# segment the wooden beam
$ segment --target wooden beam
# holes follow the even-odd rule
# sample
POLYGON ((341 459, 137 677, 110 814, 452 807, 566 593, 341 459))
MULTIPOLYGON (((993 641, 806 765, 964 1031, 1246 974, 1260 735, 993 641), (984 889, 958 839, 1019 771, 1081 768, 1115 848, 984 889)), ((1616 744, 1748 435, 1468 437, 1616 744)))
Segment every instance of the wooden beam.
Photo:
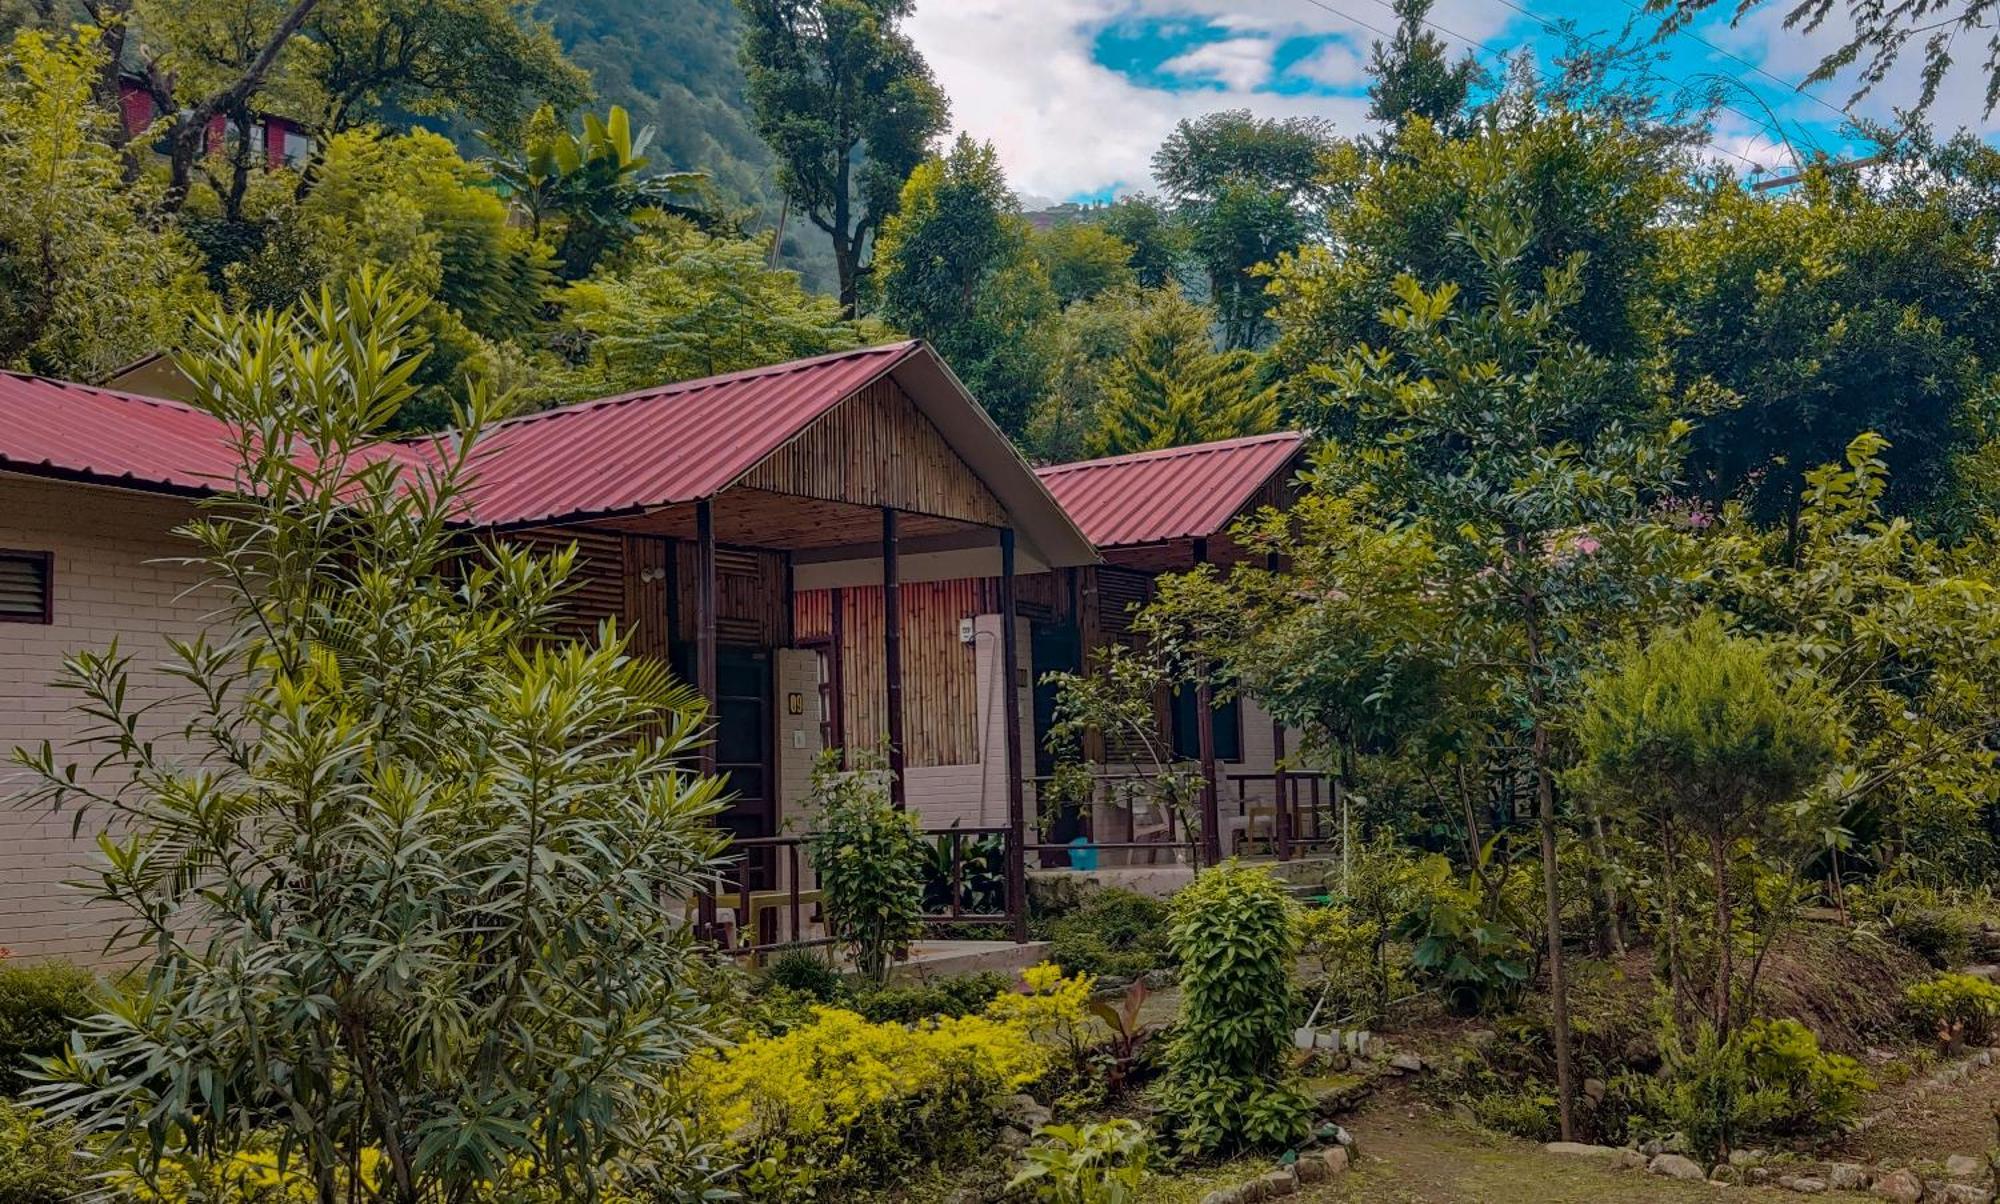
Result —
POLYGON ((1026 826, 1022 760, 1018 633, 1015 570, 1015 532, 1009 527, 999 531, 1001 568, 1000 587, 1001 654, 1005 763, 1010 843, 1007 858, 1007 908, 1013 939, 1018 944, 1028 941, 1025 872, 1025 856, 1028 834, 1026 826))
MULTIPOLYGON (((1200 664, 1196 690, 1195 707, 1201 779, 1201 814, 1203 859, 1208 866, 1220 864, 1223 852, 1221 839, 1215 751, 1213 701, 1206 664, 1200 664)), ((1194 560, 1197 565, 1208 563, 1207 539, 1195 539, 1194 544, 1194 560)))
POLYGON ((830 640, 828 698, 830 746, 838 750, 840 768, 850 768, 847 749, 845 660, 846 650, 845 621, 845 591, 839 588, 829 590, 830 610, 830 640))
POLYGON ((696 504, 696 687, 708 706, 709 739, 702 746, 701 762, 704 773, 713 774, 716 768, 716 746, 718 711, 717 625, 718 621, 716 549, 712 505, 707 499, 696 504))
POLYGON ((882 507, 881 555, 883 570, 884 642, 888 751, 892 800, 898 808, 905 806, 903 692, 901 654, 901 608, 898 554, 897 511, 892 507, 882 507))
MULTIPOLYGON (((1286 753, 1286 733, 1284 723, 1274 716, 1272 720, 1273 760, 1273 779, 1276 809, 1274 819, 1277 857, 1282 861, 1291 859, 1294 833, 1292 807, 1287 796, 1289 783, 1284 764, 1286 753)), ((1280 566, 1279 554, 1274 552, 1267 554, 1266 567, 1273 574, 1278 573, 1280 566)))

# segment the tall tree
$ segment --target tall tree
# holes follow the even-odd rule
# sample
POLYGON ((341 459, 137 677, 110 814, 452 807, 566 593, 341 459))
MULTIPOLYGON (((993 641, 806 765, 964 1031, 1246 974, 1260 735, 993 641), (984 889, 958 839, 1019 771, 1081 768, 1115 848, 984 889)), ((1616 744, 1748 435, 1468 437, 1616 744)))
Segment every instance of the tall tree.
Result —
MULTIPOLYGON (((1891 185, 1816 172, 1792 197, 1756 198, 1728 180, 1708 194, 1690 220, 1670 225, 1659 263, 1670 364, 1705 410, 1693 441, 1693 481, 1714 502, 1743 497, 1761 521, 1797 519, 1805 469, 1839 459, 1851 439, 1869 430, 1890 441, 1883 457, 1891 466, 1886 504, 1891 511, 1940 519, 1958 491, 1962 458, 2000 426, 2000 299, 1992 285, 1992 249, 2000 235, 2000 209, 1985 201, 1968 205, 1948 174, 1913 166, 1909 179, 1891 185)), ((1987 179, 2000 169, 2000 155, 1979 147, 1987 179)))
POLYGON ((1121 198, 1104 211, 1100 221, 1107 231, 1132 247, 1129 263, 1141 288, 1152 289, 1180 282, 1185 272, 1189 248, 1187 231, 1176 219, 1169 207, 1152 197, 1142 193, 1121 198))
POLYGON ((899 198, 899 210, 884 223, 877 261, 882 315, 889 322, 933 344, 1004 430, 1019 436, 1047 381, 1047 352, 1035 332, 1057 309, 1046 273, 1029 248, 1029 229, 1007 184, 993 148, 961 135, 946 156, 929 159, 912 172, 899 198))
POLYGON ((1105 371, 1103 401, 1085 445, 1087 455, 1101 456, 1164 448, 1267 432, 1276 427, 1278 412, 1274 392, 1259 381, 1256 355, 1239 350, 1217 351, 1210 332, 1213 314, 1170 288, 1150 294, 1126 349, 1105 371))
MULTIPOLYGON (((1563 1132, 1572 1131, 1573 1088, 1557 856, 1561 830, 1555 790, 1557 721, 1594 647, 1678 576, 1662 568, 1652 509, 1673 479, 1680 423, 1659 431, 1618 421, 1619 413, 1656 414, 1658 388, 1642 373, 1608 359, 1576 334, 1572 311, 1590 304, 1586 255, 1578 251, 1539 274, 1523 271, 1539 240, 1510 195, 1506 135, 1496 128, 1471 141, 1467 152, 1485 157, 1455 230, 1475 268, 1464 277, 1424 284, 1406 274, 1396 278, 1379 336, 1306 369, 1324 388, 1309 416, 1348 450, 1333 461, 1325 487, 1357 490, 1377 526, 1415 525, 1427 536, 1436 567, 1432 604, 1449 614, 1435 659, 1449 671, 1483 679, 1496 726, 1528 737, 1544 884, 1545 926, 1563 1132)), ((1299 272, 1295 263, 1279 273, 1280 321, 1314 324, 1325 311, 1350 304, 1342 284, 1299 272)))
POLYGON ((1155 173, 1190 229, 1193 254, 1206 273, 1210 296, 1219 313, 1225 346, 1244 349, 1259 344, 1270 330, 1265 282, 1256 270, 1299 248, 1318 229, 1335 195, 1328 174, 1335 143, 1331 122, 1316 118, 1259 119, 1247 110, 1230 110, 1179 122, 1152 160, 1155 173))
POLYGON ((870 267, 871 241, 897 205, 902 184, 947 125, 948 103, 918 51, 897 25, 913 9, 913 0, 738 0, 745 22, 742 58, 759 132, 778 158, 780 184, 791 204, 832 240, 841 305, 850 318, 856 312, 862 280, 870 267))
POLYGON ((1136 249, 1098 224, 1074 220, 1035 234, 1031 241, 1032 250, 1044 268, 1059 304, 1065 306, 1094 298, 1114 288, 1134 284, 1136 277, 1131 261, 1136 249))
POLYGON ((1397 30, 1386 45, 1378 40, 1372 44, 1369 66, 1369 118, 1398 133, 1412 118, 1422 118, 1451 137, 1464 130, 1472 88, 1484 78, 1484 72, 1470 51, 1453 61, 1444 42, 1429 27, 1426 20, 1435 0, 1395 0, 1397 30))
POLYGON ((193 247, 153 212, 158 191, 145 180, 127 181, 115 135, 118 117, 94 101, 106 53, 96 31, 87 28, 63 37, 25 31, 0 53, 0 365, 88 380, 179 339, 190 317, 209 303, 193 247))
MULTIPOLYGON (((1991 36, 1991 27, 2000 10, 2000 0, 1845 0, 1845 37, 1802 82, 1801 87, 1831 81, 1843 71, 1861 62, 1857 85, 1848 103, 1857 103, 1883 84, 1915 40, 1921 38, 1920 88, 1915 109, 1919 114, 1933 103, 1953 63, 1959 34, 1964 33, 1986 47, 1984 112, 1989 116, 2000 103, 2000 40, 1991 36)), ((1783 0, 1788 5, 1783 20, 1786 29, 1816 34, 1833 16, 1836 0, 1783 0)), ((1657 36, 1669 37, 1715 5, 1718 0, 1647 0, 1647 10, 1669 14, 1657 36)), ((1732 0, 1730 19, 1734 24, 1769 0, 1732 0)))
POLYGON ((302 69, 316 87, 320 107, 316 125, 333 132, 390 115, 461 116, 506 141, 516 140, 527 117, 544 103, 566 112, 589 100, 590 77, 567 60, 549 28, 534 18, 532 6, 519 0, 346 0, 317 7, 305 27, 311 41, 301 49, 302 69))
POLYGON ((124 27, 136 19, 149 37, 141 52, 139 76, 158 113, 165 115, 169 182, 161 207, 175 213, 185 204, 213 122, 220 117, 237 131, 230 183, 216 185, 230 219, 238 218, 253 157, 249 135, 260 99, 293 52, 319 0, 225 0, 216 4, 181 5, 151 0, 94 0, 93 19, 124 27))
POLYGON ((619 393, 652 385, 732 371, 858 346, 875 333, 871 324, 843 320, 835 300, 803 290, 795 273, 767 267, 768 248, 759 241, 708 236, 679 221, 665 221, 639 238, 619 257, 560 294, 563 322, 575 330, 584 363, 557 400, 619 393))

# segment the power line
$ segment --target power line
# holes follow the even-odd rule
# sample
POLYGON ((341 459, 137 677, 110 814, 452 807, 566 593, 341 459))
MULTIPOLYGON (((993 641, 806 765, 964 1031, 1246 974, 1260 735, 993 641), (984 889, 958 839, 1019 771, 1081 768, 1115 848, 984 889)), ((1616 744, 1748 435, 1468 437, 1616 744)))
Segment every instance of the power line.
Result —
MULTIPOLYGON (((1705 38, 1690 26, 1683 24, 1671 32, 1689 38, 1715 52, 1784 87, 1787 91, 1810 100, 1843 119, 1852 120, 1852 116, 1845 108, 1836 106, 1814 93, 1805 90, 1804 84, 1794 84, 1752 61, 1746 59, 1705 38)), ((1624 0, 1627 7, 1640 16, 1648 15, 1643 7, 1632 0, 1624 0)))
MULTIPOLYGON (((1790 150, 1790 140, 1773 122, 1760 119, 1716 97, 1715 102, 1719 107, 1761 127, 1773 135, 1790 150)), ((1513 0, 1497 0, 1504 6, 1526 17, 1540 26, 1547 33, 1561 35, 1561 30, 1553 23, 1513 0)), ((1603 50, 1591 37, 1579 33, 1575 35, 1594 49, 1603 50)), ((1667 76, 1662 72, 1662 77, 1683 87, 1689 86, 1685 78, 1667 76)), ((1749 92, 1747 86, 1733 76, 1726 77, 1749 92)), ((1794 161, 1798 157, 1794 151, 1794 161)))
MULTIPOLYGON (((1515 61, 1508 51, 1491 43, 1472 38, 1442 25, 1427 17, 1419 20, 1424 25, 1461 42, 1475 50, 1484 50, 1509 63, 1515 61)), ((1322 0, 1304 0, 1309 4, 1393 41, 1394 35, 1322 0)), ((1766 166, 1711 140, 1708 145, 1714 150, 1737 160, 1759 173, 1769 170, 1766 166)), ((1553 28, 1532 14, 1509 3, 1509 7, 1514 7, 1542 25, 1544 29, 1554 33, 1553 28)), ((1526 64, 1529 71, 1535 74, 1538 82, 1545 82, 1537 65, 1531 59, 1526 64)), ((1397 11, 1391 0, 1372 0, 1393 12, 1397 11)), ((1768 124, 1743 115, 1769 132, 1777 133, 1768 124)), ((1779 141, 1785 141, 1780 133, 1779 141)))

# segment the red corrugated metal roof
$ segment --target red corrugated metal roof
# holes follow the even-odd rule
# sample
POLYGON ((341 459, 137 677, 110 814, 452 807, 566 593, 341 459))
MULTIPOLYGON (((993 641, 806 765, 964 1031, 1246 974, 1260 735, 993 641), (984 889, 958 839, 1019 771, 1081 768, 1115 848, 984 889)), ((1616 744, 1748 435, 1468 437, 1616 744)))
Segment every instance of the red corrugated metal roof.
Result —
POLYGON ((660 387, 526 416, 488 431, 475 455, 478 486, 472 491, 477 520, 483 525, 506 526, 620 512, 710 497, 724 489, 841 400, 885 374, 921 347, 916 341, 906 341, 660 387))
POLYGON ((0 467, 183 491, 213 490, 228 481, 236 461, 227 426, 202 410, 181 403, 0 371, 0 467))
POLYGON ((1303 446, 1304 436, 1294 431, 1270 434, 1039 468, 1038 476, 1090 541, 1101 549, 1220 535, 1261 487, 1288 464, 1303 446))
MULTIPOLYGON (((892 369, 921 346, 912 340, 676 384, 538 413, 498 424, 486 434, 475 456, 474 519, 484 525, 504 526, 628 511, 709 497, 722 490, 838 402, 892 369)), ((226 482, 236 462, 225 423, 190 405, 42 378, 0 372, 0 467, 179 491, 210 490, 226 482)), ((428 436, 399 446, 414 462, 429 453, 428 436)))

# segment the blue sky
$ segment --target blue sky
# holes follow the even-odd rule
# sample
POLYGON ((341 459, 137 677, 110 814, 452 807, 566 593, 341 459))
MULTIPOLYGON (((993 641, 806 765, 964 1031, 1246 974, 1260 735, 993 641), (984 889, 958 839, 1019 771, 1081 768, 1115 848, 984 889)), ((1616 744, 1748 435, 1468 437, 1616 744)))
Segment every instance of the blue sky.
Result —
MULTIPOLYGON (((1394 26, 1388 0, 1163 0, 921 0, 910 29, 952 98, 958 127, 996 144, 1017 188, 1032 202, 1108 196, 1150 187, 1147 158, 1176 120, 1220 107, 1246 107, 1271 116, 1315 113, 1354 133, 1366 129, 1365 64, 1370 44, 1394 26)), ((1689 30, 1656 43, 1663 57, 1654 67, 1664 91, 1725 80, 1729 107, 1716 120, 1712 154, 1743 174, 1786 172, 1796 148, 1853 153, 1838 113, 1853 89, 1842 80, 1819 86, 1809 96, 1793 89, 1841 34, 1831 27, 1810 35, 1781 28, 1787 0, 1767 0, 1736 27, 1727 22, 1736 0, 1722 0, 1689 30)), ((1614 40, 1636 19, 1638 33, 1651 34, 1656 20, 1638 15, 1638 0, 1439 0, 1431 15, 1446 43, 1496 69, 1503 54, 1527 47, 1545 67, 1562 45, 1552 28, 1566 21, 1602 44, 1614 40)), ((1940 125, 1988 130, 1975 63, 1950 77, 1933 117, 1940 125)), ((1855 111, 1880 121, 1916 93, 1914 61, 1855 111)))

